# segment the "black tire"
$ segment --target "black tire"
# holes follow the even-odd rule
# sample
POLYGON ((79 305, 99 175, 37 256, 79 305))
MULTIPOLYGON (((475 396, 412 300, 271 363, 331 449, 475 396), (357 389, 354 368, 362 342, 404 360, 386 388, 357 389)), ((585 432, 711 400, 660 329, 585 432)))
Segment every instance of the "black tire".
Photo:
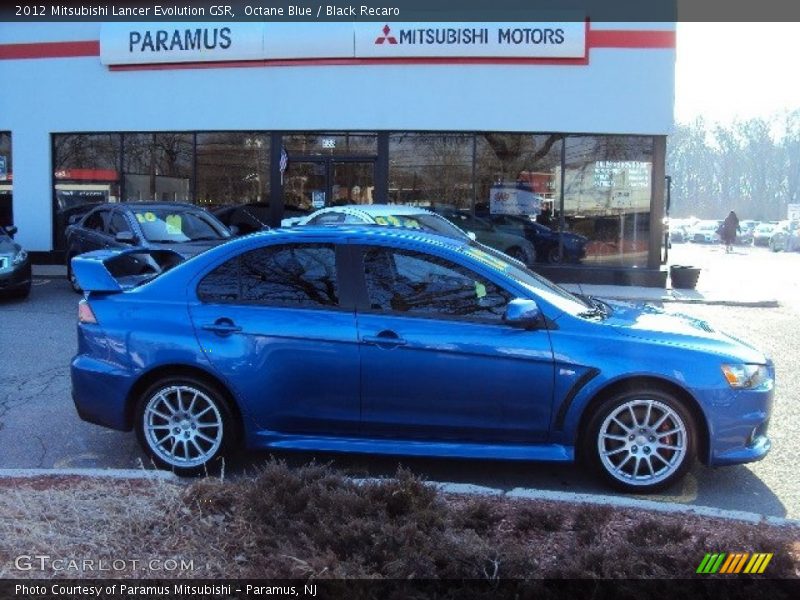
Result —
POLYGON ((668 487, 683 477, 694 461, 697 444, 697 427, 692 414, 681 401, 668 392, 655 388, 643 388, 623 392, 606 400, 595 409, 585 429, 581 445, 581 456, 595 472, 611 486, 621 491, 637 493, 653 493, 668 487), (662 417, 666 417, 662 423, 657 423, 662 417), (601 430, 606 434, 601 439, 601 430), (601 457, 601 446, 605 455, 601 457))
POLYGON ((67 260, 67 277, 70 284, 72 288, 75 293, 82 294, 83 292, 78 283, 74 275, 71 262, 75 255, 70 255, 67 260))
POLYGON ((202 379, 190 376, 166 377, 149 386, 137 401, 134 424, 138 440, 142 448, 158 467, 172 471, 181 476, 193 476, 219 471, 223 464, 223 460, 236 446, 237 431, 236 422, 231 412, 226 394, 217 386, 202 379), (170 404, 176 410, 172 414, 164 408, 170 404), (159 435, 164 435, 161 445, 156 442, 159 435), (175 392, 181 390, 180 400, 175 392), (213 442, 206 441, 200 434, 213 442))
POLYGON ((550 248, 547 255, 547 259, 548 263, 555 264, 559 264, 562 262, 562 258, 559 254, 559 250, 558 245, 554 247, 550 248))
POLYGON ((524 250, 518 246, 514 246, 506 250, 506 254, 511 257, 523 263, 524 264, 528 264, 528 257, 524 250))
POLYGON ((21 300, 27 299, 29 297, 31 290, 31 284, 29 283, 23 287, 16 290, 12 293, 12 297, 21 300))

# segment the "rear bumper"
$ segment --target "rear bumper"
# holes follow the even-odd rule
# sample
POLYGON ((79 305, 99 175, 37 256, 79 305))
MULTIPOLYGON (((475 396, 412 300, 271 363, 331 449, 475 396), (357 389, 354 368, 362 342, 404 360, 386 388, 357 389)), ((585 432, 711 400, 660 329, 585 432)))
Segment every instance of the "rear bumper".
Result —
POLYGON ((85 421, 118 430, 129 431, 131 426, 126 404, 129 393, 134 381, 131 373, 112 364, 94 359, 80 354, 73 359, 71 366, 72 398, 79 416, 85 421))

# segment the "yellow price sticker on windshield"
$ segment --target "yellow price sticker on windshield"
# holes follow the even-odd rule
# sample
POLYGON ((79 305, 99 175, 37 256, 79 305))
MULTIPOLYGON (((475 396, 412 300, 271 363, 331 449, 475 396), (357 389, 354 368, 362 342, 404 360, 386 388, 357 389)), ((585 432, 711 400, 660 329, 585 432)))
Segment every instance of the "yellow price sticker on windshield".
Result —
POLYGON ((167 233, 171 235, 176 235, 182 233, 182 220, 180 215, 168 215, 165 220, 166 222, 167 233))
POLYGON ((145 222, 145 218, 143 214, 141 213, 136 213, 136 218, 139 223, 143 223, 145 222))
POLYGON ((382 216, 376 216, 375 219, 376 224, 384 226, 388 225, 388 223, 386 219, 382 216))
POLYGON ((478 281, 474 281, 475 289, 477 299, 482 299, 486 297, 487 293, 486 286, 478 281))
POLYGON ((144 215, 145 220, 148 222, 155 222, 157 219, 156 215, 152 212, 146 212, 144 215))

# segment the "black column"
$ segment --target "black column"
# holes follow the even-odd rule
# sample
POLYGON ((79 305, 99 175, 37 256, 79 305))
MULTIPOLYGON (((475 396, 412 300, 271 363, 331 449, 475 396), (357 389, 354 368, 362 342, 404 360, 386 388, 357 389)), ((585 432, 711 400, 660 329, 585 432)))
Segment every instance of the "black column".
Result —
POLYGON ((270 190, 269 203, 270 207, 269 214, 269 223, 270 227, 279 227, 283 216, 284 210, 283 185, 281 180, 280 163, 282 143, 282 134, 278 132, 272 132, 270 144, 270 190))
POLYGON ((389 132, 378 132, 378 153, 375 166, 375 190, 374 199, 375 203, 388 203, 389 163, 389 132))

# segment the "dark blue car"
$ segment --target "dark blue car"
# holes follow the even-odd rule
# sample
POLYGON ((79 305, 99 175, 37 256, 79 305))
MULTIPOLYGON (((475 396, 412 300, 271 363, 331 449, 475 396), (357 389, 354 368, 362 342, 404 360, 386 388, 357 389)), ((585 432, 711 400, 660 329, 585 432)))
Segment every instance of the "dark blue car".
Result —
POLYGON ((560 233, 525 216, 495 214, 493 215, 485 214, 484 218, 488 219, 499 230, 509 233, 513 233, 524 237, 534 245, 538 262, 559 263, 563 262, 572 263, 577 263, 586 256, 586 245, 588 240, 585 236, 565 231, 560 233), (559 250, 560 242, 563 250, 559 250))
MULTIPOLYGON (((193 256, 225 241, 231 237, 231 231, 216 218, 204 210, 193 205, 173 202, 132 202, 99 204, 66 229, 67 250, 66 254, 68 277, 75 291, 81 291, 72 271, 71 259, 77 255, 100 249, 122 249, 134 246, 159 251, 173 251, 184 258, 193 256)), ((130 260, 129 265, 136 264, 130 260)))
POLYGON ((79 306, 78 351, 71 368, 73 396, 78 412, 87 421, 120 430, 135 429, 143 447, 159 465, 184 474, 202 471, 236 446, 456 457, 562 461, 584 460, 613 485, 631 491, 654 491, 679 479, 696 457, 714 467, 763 459, 771 445, 766 433, 773 402, 773 365, 762 352, 696 320, 669 315, 654 308, 604 302, 574 296, 498 253, 468 241, 388 227, 308 227, 263 232, 228 242, 154 276, 123 285, 112 274, 114 263, 142 249, 95 252, 72 259, 74 271, 87 296, 79 306))

